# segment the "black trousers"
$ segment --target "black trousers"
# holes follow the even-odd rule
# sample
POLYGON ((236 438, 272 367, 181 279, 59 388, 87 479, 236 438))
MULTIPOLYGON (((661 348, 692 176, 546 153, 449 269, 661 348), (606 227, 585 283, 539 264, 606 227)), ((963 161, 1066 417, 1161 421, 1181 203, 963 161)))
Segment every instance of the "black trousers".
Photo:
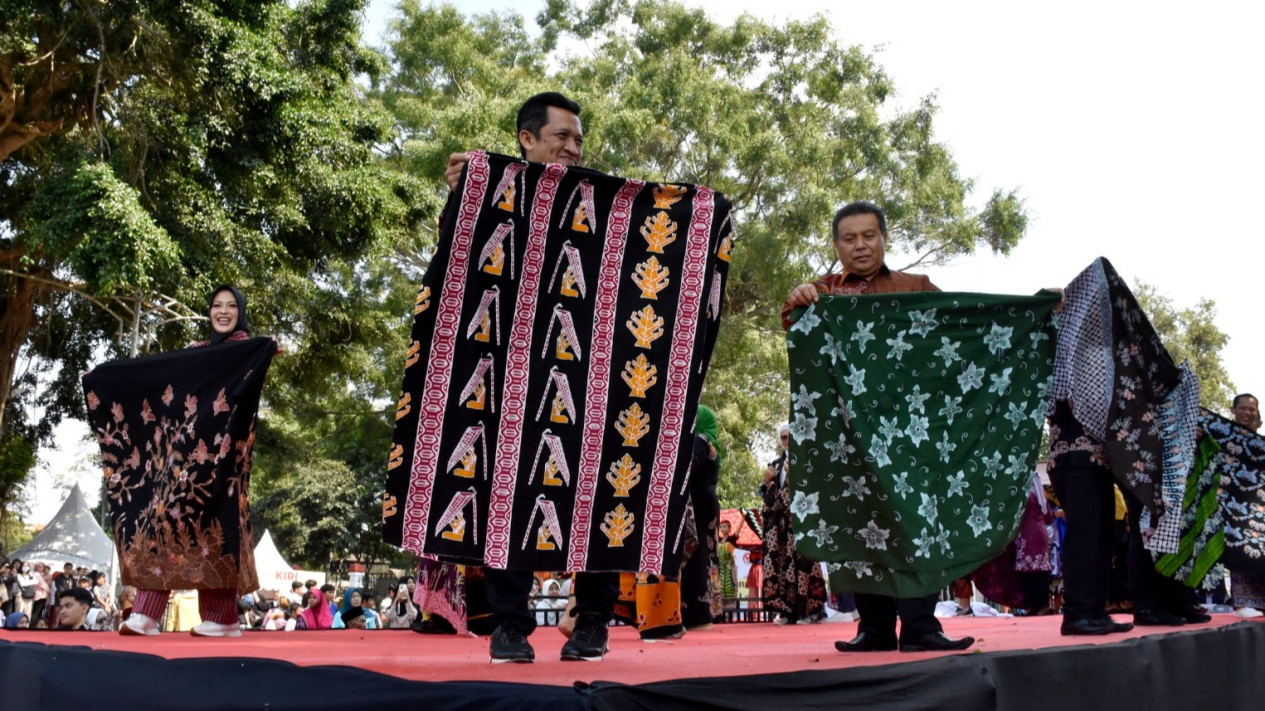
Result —
POLYGON ((857 633, 866 633, 881 641, 893 641, 897 640, 896 623, 898 616, 901 623, 899 641, 913 643, 927 635, 942 631, 942 626, 934 615, 934 611, 938 596, 933 594, 925 597, 899 598, 858 592, 855 596, 856 608, 860 615, 857 633))
MULTIPOLYGON (((537 626, 535 613, 528 608, 533 576, 531 571, 486 569, 484 575, 485 594, 494 625, 510 624, 516 627, 525 634, 531 634, 537 626)), ((575 614, 594 613, 609 621, 619 594, 619 573, 577 573, 574 582, 576 601, 575 614)))
POLYGON ((1063 549, 1064 619, 1070 621, 1105 617, 1111 578, 1115 502, 1113 476, 1107 468, 1089 462, 1087 458, 1064 457, 1058 466, 1049 470, 1049 477, 1065 513, 1066 531, 1063 549))
POLYGON ((1133 497, 1126 495, 1129 525, 1128 565, 1130 597, 1135 612, 1143 610, 1160 610, 1179 615, 1194 604, 1194 592, 1178 581, 1163 575, 1156 570, 1153 555, 1145 548, 1141 532, 1140 519, 1144 506, 1133 497))

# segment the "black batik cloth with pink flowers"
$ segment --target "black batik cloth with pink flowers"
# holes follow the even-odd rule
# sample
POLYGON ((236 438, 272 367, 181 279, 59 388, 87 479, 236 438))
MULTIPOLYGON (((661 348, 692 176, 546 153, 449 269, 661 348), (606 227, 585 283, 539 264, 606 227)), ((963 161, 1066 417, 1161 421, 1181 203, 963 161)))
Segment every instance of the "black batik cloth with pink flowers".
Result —
POLYGON ((247 503, 255 422, 262 386, 277 345, 271 338, 258 338, 105 363, 83 377, 89 424, 100 445, 113 529, 124 584, 153 590, 234 588, 240 594, 259 588, 253 556, 253 537, 247 503))

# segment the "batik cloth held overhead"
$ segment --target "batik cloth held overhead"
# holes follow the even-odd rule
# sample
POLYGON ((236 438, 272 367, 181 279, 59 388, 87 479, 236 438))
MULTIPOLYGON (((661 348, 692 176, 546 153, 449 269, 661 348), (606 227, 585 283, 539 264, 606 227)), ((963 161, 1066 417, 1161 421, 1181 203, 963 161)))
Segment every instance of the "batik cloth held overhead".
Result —
POLYGON ((829 562, 831 589, 909 597, 931 594, 997 556, 1015 534, 1032 477, 1048 395, 1055 346, 1051 311, 1060 300, 1056 293, 1029 297, 930 292, 893 295, 822 297, 787 332, 791 376, 791 504, 798 550, 808 558, 829 562))
POLYGON ((1103 444, 1109 467, 1122 488, 1146 506, 1149 514, 1143 524, 1157 530, 1148 537, 1148 548, 1166 554, 1178 549, 1180 513, 1154 524, 1150 515, 1165 513, 1166 503, 1177 505, 1195 457, 1194 434, 1198 403, 1198 384, 1191 372, 1176 365, 1125 282, 1105 258, 1098 258, 1066 287, 1066 305, 1059 317, 1060 330, 1052 395, 1055 400, 1068 400, 1075 418, 1087 432, 1103 444))
POLYGON ((503 569, 667 572, 677 574, 696 406, 718 329, 732 238, 729 202, 706 187, 625 180, 592 171, 473 152, 453 201, 436 253, 419 292, 390 460, 384 511, 384 539, 415 552, 503 569))
POLYGON ((113 529, 124 584, 151 590, 232 588, 243 594, 259 588, 253 553, 253 537, 248 508, 249 481, 256 415, 263 382, 277 346, 271 338, 257 338, 106 363, 95 368, 83 378, 89 424, 100 445, 113 529))

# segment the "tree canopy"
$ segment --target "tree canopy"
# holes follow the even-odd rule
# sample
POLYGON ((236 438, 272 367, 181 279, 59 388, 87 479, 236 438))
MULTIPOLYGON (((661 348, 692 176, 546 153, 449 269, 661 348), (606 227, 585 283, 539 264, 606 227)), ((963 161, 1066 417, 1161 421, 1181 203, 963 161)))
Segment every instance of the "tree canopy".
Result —
MULTIPOLYGON (((665 1, 595 0, 583 8, 565 0, 551 0, 537 19, 541 34, 530 35, 521 16, 512 13, 466 16, 453 7, 404 0, 389 47, 390 71, 374 92, 394 114, 401 129, 390 160, 401 169, 436 184, 449 153, 474 147, 516 154, 514 123, 518 105, 535 91, 559 90, 581 103, 586 136, 584 164, 607 172, 647 179, 702 183, 723 192, 734 202, 738 237, 728 287, 725 318, 703 398, 719 415, 722 443, 731 454, 720 487, 726 504, 752 503, 762 466, 750 451, 756 446, 772 451, 774 425, 786 415, 786 354, 777 312, 790 288, 835 267, 829 232, 831 216, 840 205, 856 199, 874 199, 888 211, 892 245, 915 254, 921 263, 939 263, 982 247, 1006 254, 1026 229, 1026 214, 1015 190, 994 190, 979 211, 967 206, 974 182, 961 176, 948 148, 934 136, 935 103, 927 97, 908 109, 893 105, 894 86, 871 53, 840 42, 825 18, 774 24, 746 15, 727 25, 710 19, 704 11, 665 1)), ((403 260, 424 267, 432 242, 426 241, 403 260)), ((440 189, 426 206, 437 214, 443 194, 440 189)))
MULTIPOLYGON (((394 270, 383 270, 383 255, 417 231, 422 184, 382 162, 375 151, 391 142, 395 122, 379 103, 366 98, 356 79, 383 71, 382 56, 360 47, 361 0, 227 2, 223 0, 128 0, 103 4, 2 0, 0 34, 0 411, 0 447, 6 452, 3 483, 26 475, 32 460, 22 457, 47 438, 51 421, 82 411, 79 374, 101 358, 183 346, 203 334, 206 299, 216 284, 234 283, 246 293, 256 334, 277 336, 284 350, 271 378, 260 436, 310 438, 333 410, 380 416, 393 392, 387 375, 400 352, 405 308, 392 294, 409 290, 394 270)), ((325 447, 292 448, 289 460, 261 452, 256 468, 261 492, 294 486, 286 478, 348 468, 325 447)), ((8 504, 14 491, 0 484, 0 504, 8 504)))
POLYGON ((1202 299, 1193 307, 1180 308, 1152 285, 1136 282, 1133 289, 1135 296, 1173 358, 1179 364, 1187 361, 1200 383, 1200 405, 1213 411, 1224 414, 1228 412, 1236 391, 1221 360, 1221 352, 1230 339, 1216 326, 1216 305, 1212 300, 1202 299))

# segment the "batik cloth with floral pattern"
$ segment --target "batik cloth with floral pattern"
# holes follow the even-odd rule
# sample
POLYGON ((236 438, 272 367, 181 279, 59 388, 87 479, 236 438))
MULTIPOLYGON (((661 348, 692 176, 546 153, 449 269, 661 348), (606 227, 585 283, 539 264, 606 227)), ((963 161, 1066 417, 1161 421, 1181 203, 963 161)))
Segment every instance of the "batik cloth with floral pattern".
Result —
POLYGON ((277 345, 271 338, 256 338, 101 364, 83 377, 89 425, 95 434, 101 450, 115 543, 118 549, 123 584, 151 590, 233 588, 241 595, 258 589, 248 499, 255 422, 263 383, 277 345))
MULTIPOLYGON (((1149 513, 1163 515, 1165 508, 1163 480, 1170 476, 1170 491, 1178 491, 1195 455, 1193 434, 1199 385, 1174 362, 1127 285, 1105 258, 1099 258, 1066 286, 1064 308, 1059 315, 1059 334, 1052 400, 1068 400, 1075 418, 1088 434, 1103 444, 1107 464, 1122 488, 1146 506, 1149 513)), ((1177 549, 1178 527, 1176 516, 1166 521, 1158 536, 1149 536, 1148 549, 1169 553, 1177 549)), ((1147 528, 1162 528, 1145 520, 1147 528)))
POLYGON ((1209 575, 1220 568, 1217 564, 1225 549, 1225 523, 1221 508, 1219 488, 1224 467, 1222 450, 1215 438, 1208 434, 1210 425, 1222 418, 1203 410, 1197 441, 1196 456, 1191 470, 1184 480, 1185 485, 1179 499, 1179 505, 1169 505, 1169 516, 1180 517, 1179 542, 1176 551, 1156 556, 1155 567, 1162 574, 1176 579, 1193 588, 1204 587, 1211 588, 1221 583, 1222 574, 1209 575))
MULTIPOLYGON (((1224 522, 1224 548, 1220 561, 1230 570, 1236 603, 1241 604, 1240 580, 1251 580, 1258 586, 1265 581, 1265 437, 1206 410, 1201 413, 1200 429, 1221 447, 1215 458, 1220 474, 1220 515, 1224 522)), ((1209 545, 1216 545, 1214 538, 1209 545)))
POLYGON ((798 550, 808 558, 830 563, 832 589, 905 597, 929 595, 997 556, 1016 534, 1034 467, 1052 374, 1055 341, 1052 310, 1060 301, 1054 292, 1027 297, 979 294, 927 292, 889 295, 820 297, 786 333, 791 376, 791 506, 798 550))
MULTIPOLYGON (((765 506, 762 512, 764 555, 760 593, 765 607, 793 621, 814 618, 822 612, 828 593, 820 565, 799 552, 796 547, 795 522, 791 512, 789 477, 779 485, 776 478, 769 485, 765 492, 765 506)), ((781 467, 780 459, 774 466, 781 467)))

